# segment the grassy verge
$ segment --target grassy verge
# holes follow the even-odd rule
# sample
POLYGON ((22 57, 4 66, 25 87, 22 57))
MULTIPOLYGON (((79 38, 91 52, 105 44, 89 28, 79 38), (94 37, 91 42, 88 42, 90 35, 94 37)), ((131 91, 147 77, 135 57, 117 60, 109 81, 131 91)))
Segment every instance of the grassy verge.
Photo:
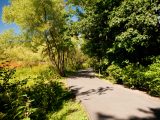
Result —
POLYGON ((68 100, 70 101, 66 101, 62 109, 55 113, 51 115, 49 120, 88 120, 86 113, 85 113, 83 108, 81 104, 72 100, 68 100))
POLYGON ((160 97, 160 74, 159 70, 160 66, 160 63, 159 58, 158 60, 151 64, 147 66, 143 66, 138 64, 133 64, 133 63, 124 67, 123 68, 117 65, 113 64, 108 67, 107 70, 103 71, 103 74, 107 76, 99 75, 101 76, 97 75, 98 76, 101 78, 105 78, 105 80, 108 80, 113 83, 124 85, 124 86, 132 89, 136 89, 147 92, 149 94, 153 96, 160 97))
POLYGON ((95 72, 95 76, 101 79, 102 80, 107 81, 114 84, 116 83, 115 79, 111 76, 107 76, 102 74, 96 73, 95 72))
MULTIPOLYGON (((49 114, 48 117, 49 115, 49 120, 88 120, 88 117, 86 112, 85 111, 83 106, 77 101, 73 99, 75 98, 73 98, 69 100, 64 102, 63 108, 58 111, 54 113, 49 114)), ((67 81, 63 79, 64 80, 61 80, 64 85, 65 88, 67 88, 67 81)), ((69 76, 74 75, 77 73, 75 72, 70 72, 66 75, 69 76)))
POLYGON ((63 82, 65 78, 62 78, 57 74, 53 68, 47 65, 43 64, 44 65, 39 65, 30 67, 24 66, 26 67, 20 67, 15 70, 9 70, 5 68, 1 68, 0 71, 0 119, 9 120, 7 119, 18 120, 59 120, 87 120, 87 117, 80 104, 72 100, 72 95, 65 86, 63 82))

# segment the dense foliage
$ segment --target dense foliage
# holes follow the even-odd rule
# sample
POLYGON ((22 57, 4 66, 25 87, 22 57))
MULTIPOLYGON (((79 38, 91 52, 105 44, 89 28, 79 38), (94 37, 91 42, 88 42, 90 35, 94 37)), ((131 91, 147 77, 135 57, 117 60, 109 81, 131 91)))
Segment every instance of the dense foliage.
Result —
POLYGON ((4 6, 3 11, 3 21, 7 23, 14 23, 19 27, 21 32, 17 34, 12 30, 3 31, 0 35, 0 103, 0 119, 5 120, 23 120, 48 120, 77 120, 77 115, 80 119, 87 120, 87 117, 80 104, 74 101, 74 97, 64 85, 65 80, 59 76, 64 76, 68 71, 71 72, 77 69, 80 69, 84 62, 86 61, 87 57, 83 56, 83 54, 78 46, 80 46, 79 38, 70 36, 69 32, 69 20, 65 10, 65 4, 63 0, 10 0, 10 4, 8 6, 4 6), (60 81, 63 79, 63 82, 60 81))
MULTIPOLYGON (((75 28, 78 30, 72 30, 76 33, 81 33, 86 41, 85 45, 83 46, 84 52, 94 59, 97 63, 96 68, 100 68, 102 71, 106 71, 111 74, 120 82, 126 84, 131 87, 132 86, 142 89, 146 89, 154 93, 159 96, 160 90, 158 71, 159 62, 155 62, 159 60, 160 50, 160 32, 159 25, 160 27, 159 17, 159 13, 160 5, 158 0, 96 0, 91 1, 89 0, 83 1, 74 0, 70 0, 69 4, 76 7, 76 14, 78 17, 78 21, 73 24, 73 29, 75 28), (106 70, 109 65, 110 67, 106 70)), ((95 61, 94 64, 95 67, 95 61)))
POLYGON ((11 0, 10 5, 4 7, 3 10, 3 19, 6 23, 10 23, 14 22, 15 23, 20 27, 23 37, 24 41, 30 41, 30 45, 28 46, 36 48, 38 46, 43 46, 43 54, 48 56, 52 64, 56 69, 62 76, 65 76, 65 72, 69 54, 73 51, 74 51, 72 42, 68 32, 69 32, 67 24, 67 16, 65 10, 65 4, 63 0, 21 0, 23 1, 15 0, 11 0))
MULTIPOLYGON (((17 74, 15 70, 9 70, 2 68, 0 70, 0 111, 0 117, 5 120, 12 119, 18 120, 19 119, 32 119, 36 120, 43 119, 41 120, 47 119, 47 113, 51 112, 55 112, 62 107, 64 101, 67 100, 67 97, 70 93, 65 90, 61 83, 55 80, 57 79, 55 75, 57 75, 51 69, 47 69, 42 71, 39 71, 39 74, 35 74, 38 76, 37 77, 31 76, 25 76, 27 77, 21 80, 17 80, 17 79, 20 75, 20 73, 18 77, 14 76, 17 74)), ((34 72, 33 69, 32 72, 34 72)))

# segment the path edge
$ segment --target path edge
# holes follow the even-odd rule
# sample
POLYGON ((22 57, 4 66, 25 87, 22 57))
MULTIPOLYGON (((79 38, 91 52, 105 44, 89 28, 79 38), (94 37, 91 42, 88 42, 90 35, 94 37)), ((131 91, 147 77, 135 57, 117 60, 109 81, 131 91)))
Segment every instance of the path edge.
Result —
MULTIPOLYGON (((83 108, 85 113, 86 113, 87 117, 89 120, 93 120, 91 116, 87 110, 87 107, 82 103, 80 99, 76 96, 76 101, 81 104, 82 108, 83 108)), ((70 90, 69 88, 68 81, 67 79, 70 79, 68 78, 66 78, 66 87, 70 90)))

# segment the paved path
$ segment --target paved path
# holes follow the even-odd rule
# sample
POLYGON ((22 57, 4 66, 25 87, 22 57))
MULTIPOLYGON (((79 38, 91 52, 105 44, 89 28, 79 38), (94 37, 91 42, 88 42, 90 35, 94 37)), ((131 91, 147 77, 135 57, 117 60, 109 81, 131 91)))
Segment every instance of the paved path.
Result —
POLYGON ((79 99, 85 107, 87 112, 88 112, 90 119, 91 120, 160 120, 160 99, 152 97, 142 92, 137 90, 133 90, 125 88, 122 86, 118 85, 114 85, 108 82, 99 79, 93 76, 93 75, 92 71, 87 70, 85 70, 79 71, 79 74, 75 76, 68 78, 67 83, 68 81, 68 85, 72 92, 76 94, 77 99, 79 99))

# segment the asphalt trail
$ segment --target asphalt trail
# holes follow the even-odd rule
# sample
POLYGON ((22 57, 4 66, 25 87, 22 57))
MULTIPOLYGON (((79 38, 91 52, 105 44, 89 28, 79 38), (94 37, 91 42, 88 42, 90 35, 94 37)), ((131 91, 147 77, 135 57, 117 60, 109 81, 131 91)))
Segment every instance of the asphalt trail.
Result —
POLYGON ((83 70, 79 71, 77 75, 68 78, 67 81, 69 88, 76 96, 77 99, 81 101, 81 103, 85 106, 86 110, 88 113, 91 120, 160 120, 160 99, 158 98, 152 97, 143 92, 136 90, 132 90, 124 87, 120 85, 115 85, 108 82, 103 81, 96 77, 94 75, 91 69, 87 69, 89 70, 83 70))

